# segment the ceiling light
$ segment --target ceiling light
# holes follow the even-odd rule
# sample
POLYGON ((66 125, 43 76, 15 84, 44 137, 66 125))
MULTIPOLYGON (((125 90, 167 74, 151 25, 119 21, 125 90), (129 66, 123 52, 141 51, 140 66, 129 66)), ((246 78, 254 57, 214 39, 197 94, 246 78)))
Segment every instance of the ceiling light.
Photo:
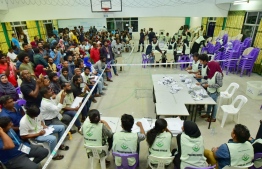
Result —
POLYGON ((237 5, 249 3, 249 0, 238 0, 234 1, 233 5, 237 5))

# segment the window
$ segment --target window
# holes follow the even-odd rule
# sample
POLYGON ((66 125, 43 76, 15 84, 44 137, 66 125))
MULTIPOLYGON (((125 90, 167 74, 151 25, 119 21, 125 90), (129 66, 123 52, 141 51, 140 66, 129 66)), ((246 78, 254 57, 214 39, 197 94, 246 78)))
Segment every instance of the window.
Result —
POLYGON ((138 18, 107 18, 107 27, 108 31, 110 31, 118 29, 121 31, 126 30, 128 30, 128 28, 131 24, 133 28, 133 32, 138 32, 138 18))
POLYGON ((248 24, 256 24, 256 23, 258 12, 249 12, 247 13, 246 22, 248 24))

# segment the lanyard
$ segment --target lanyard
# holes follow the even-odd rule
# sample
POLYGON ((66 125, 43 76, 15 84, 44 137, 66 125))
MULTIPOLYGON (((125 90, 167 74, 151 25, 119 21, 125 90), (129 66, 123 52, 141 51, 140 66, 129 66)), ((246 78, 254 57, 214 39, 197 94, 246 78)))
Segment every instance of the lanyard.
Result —
MULTIPOLYGON (((33 125, 32 121, 31 121, 29 116, 27 115, 26 115, 28 120, 32 126, 33 126, 33 125)), ((37 122, 35 122, 35 132, 37 132, 37 122)))
POLYGON ((17 143, 19 146, 20 144, 20 143, 17 138, 13 135, 12 131, 10 129, 10 133, 17 143))

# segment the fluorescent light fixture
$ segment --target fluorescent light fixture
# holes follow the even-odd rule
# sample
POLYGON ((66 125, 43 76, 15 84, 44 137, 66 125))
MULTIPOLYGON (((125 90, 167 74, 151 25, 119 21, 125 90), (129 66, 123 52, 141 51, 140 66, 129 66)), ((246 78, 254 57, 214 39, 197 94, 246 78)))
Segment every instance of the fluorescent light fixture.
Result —
POLYGON ((234 1, 233 5, 237 5, 249 3, 249 0, 238 0, 234 1))

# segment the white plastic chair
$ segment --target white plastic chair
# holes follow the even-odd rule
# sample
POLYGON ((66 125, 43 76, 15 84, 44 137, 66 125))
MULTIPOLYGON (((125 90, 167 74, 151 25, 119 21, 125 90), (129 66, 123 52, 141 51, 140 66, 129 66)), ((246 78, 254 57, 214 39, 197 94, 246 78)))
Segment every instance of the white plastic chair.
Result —
POLYGON ((225 169, 241 169, 245 168, 246 169, 254 165, 253 164, 252 162, 250 165, 242 166, 226 166, 222 168, 225 169))
POLYGON ((154 62, 154 69, 157 63, 156 62, 162 63, 161 62, 162 57, 161 59, 162 54, 160 52, 155 50, 154 53, 155 57, 154 62))
POLYGON ((174 157, 175 156, 169 157, 158 157, 150 155, 148 157, 148 165, 149 165, 151 169, 165 169, 165 167, 166 161, 173 161, 174 157), (157 167, 153 167, 150 162, 151 161, 158 161, 157 167))
POLYGON ((226 91, 220 92, 220 95, 218 108, 217 112, 218 112, 221 105, 222 101, 223 100, 227 99, 227 102, 230 98, 232 103, 233 99, 232 97, 237 89, 239 88, 239 84, 238 84, 234 82, 232 83, 227 87, 226 91), (231 89, 231 93, 230 91, 231 89))
MULTIPOLYGON (((167 58, 166 63, 166 69, 167 67, 168 63, 173 63, 174 61, 174 59, 173 50, 168 50, 166 54, 166 60, 167 58), (169 53, 169 51, 170 51, 170 52, 169 53)), ((171 64, 170 64, 170 65, 171 70, 173 65, 171 64)))
POLYGON ((92 151, 93 155, 93 157, 91 157, 91 167, 89 168, 93 168, 92 169, 96 167, 95 165, 94 167, 94 160, 96 159, 100 160, 101 169, 106 169, 105 159, 108 157, 108 146, 91 146, 85 145, 85 146, 86 149, 90 149, 92 151), (100 153, 103 149, 106 153, 106 156, 101 158, 100 157, 100 153))
POLYGON ((231 114, 236 115, 237 113, 238 119, 238 124, 239 122, 239 113, 238 113, 240 110, 248 100, 245 96, 241 95, 238 95, 233 101, 230 105, 225 105, 221 106, 221 108, 223 111, 224 112, 223 117, 221 124, 222 129, 224 125, 227 118, 228 114, 231 114), (240 101, 237 107, 234 106, 235 104, 239 99, 240 101))

